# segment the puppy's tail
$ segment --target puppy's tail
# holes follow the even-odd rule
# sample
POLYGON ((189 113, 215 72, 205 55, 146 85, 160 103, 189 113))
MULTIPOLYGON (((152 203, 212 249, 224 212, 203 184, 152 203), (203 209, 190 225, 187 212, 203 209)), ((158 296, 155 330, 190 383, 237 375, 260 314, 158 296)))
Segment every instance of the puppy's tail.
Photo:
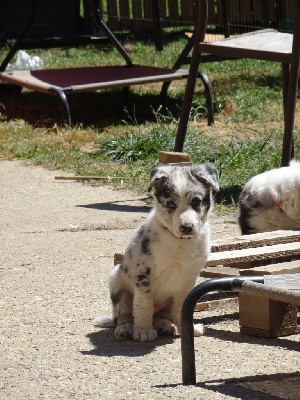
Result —
POLYGON ((109 316, 98 316, 100 317, 96 317, 93 321, 93 325, 98 327, 107 328, 113 328, 114 326, 114 322, 113 317, 109 316))

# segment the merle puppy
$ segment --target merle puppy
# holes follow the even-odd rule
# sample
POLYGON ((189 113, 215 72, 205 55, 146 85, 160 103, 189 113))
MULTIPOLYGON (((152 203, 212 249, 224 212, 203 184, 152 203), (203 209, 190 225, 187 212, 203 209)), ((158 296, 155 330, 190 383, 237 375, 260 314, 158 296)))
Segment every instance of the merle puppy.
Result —
POLYGON ((289 166, 270 170, 255 176, 247 182, 240 195, 238 203, 239 211, 239 224, 243 234, 251 234, 260 232, 289 229, 300 229, 300 161, 292 160, 289 166))
MULTIPOLYGON (((110 291, 113 308, 113 318, 108 319, 100 317, 94 321, 95 325, 104 327, 115 326, 115 336, 119 339, 133 339, 137 341, 154 341, 158 335, 173 335, 180 326, 180 316, 182 304, 186 296, 195 284, 198 274, 204 267, 210 251, 210 229, 209 216, 212 209, 212 190, 219 188, 218 172, 212 165, 206 164, 191 166, 160 166, 153 169, 151 176, 149 190, 154 189, 154 208, 135 233, 126 249, 122 263, 114 267, 110 275, 110 291)), ((196 335, 203 335, 203 325, 195 325, 194 330, 196 335)))

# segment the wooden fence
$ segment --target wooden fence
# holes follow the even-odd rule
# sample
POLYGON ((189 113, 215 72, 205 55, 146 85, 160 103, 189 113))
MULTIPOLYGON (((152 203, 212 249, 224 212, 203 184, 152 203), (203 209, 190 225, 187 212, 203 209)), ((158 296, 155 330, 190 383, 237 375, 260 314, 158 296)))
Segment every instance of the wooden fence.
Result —
MULTIPOLYGON (((143 32, 147 35, 150 30, 157 46, 162 39, 162 32, 165 27, 186 26, 192 26, 194 23, 194 0, 102 0, 102 2, 106 1, 107 15, 107 21, 110 28, 114 31, 122 31, 127 30, 134 33, 143 32)), ((291 31, 291 26, 292 16, 291 12, 292 8, 291 4, 292 0, 208 0, 208 25, 228 37, 229 34, 252 30, 263 27, 273 27, 287 31, 291 31)))
MULTIPOLYGON (((108 22, 110 27, 115 30, 122 29, 130 29, 130 30, 142 27, 145 29, 153 27, 153 5, 157 2, 150 0, 107 0, 108 22)), ((170 26, 191 25, 194 23, 194 19, 193 0, 157 0, 160 20, 162 27, 170 26)), ((221 9, 219 4, 221 0, 209 0, 209 19, 210 23, 215 24, 218 19, 219 23, 222 19, 220 14, 221 9)))

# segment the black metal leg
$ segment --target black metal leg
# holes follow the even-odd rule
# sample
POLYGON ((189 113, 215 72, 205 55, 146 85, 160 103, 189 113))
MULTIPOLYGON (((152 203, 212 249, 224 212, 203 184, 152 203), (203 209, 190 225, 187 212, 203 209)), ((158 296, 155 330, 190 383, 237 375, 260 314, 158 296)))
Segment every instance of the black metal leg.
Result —
POLYGON ((209 126, 213 124, 214 124, 214 112, 213 97, 213 93, 210 81, 207 75, 203 72, 199 72, 198 74, 203 84, 205 91, 206 104, 207 112, 207 122, 209 126))
POLYGON ((49 91, 51 92, 59 97, 60 100, 63 107, 64 115, 64 121, 66 121, 68 125, 72 126, 71 125, 71 118, 68 100, 66 95, 64 91, 63 90, 58 88, 58 89, 53 88, 49 91))
POLYGON ((0 67, 0 71, 3 72, 6 68, 9 62, 11 61, 15 54, 22 46, 23 41, 26 39, 34 24, 36 11, 36 0, 32 0, 31 3, 31 14, 28 22, 25 28, 15 42, 2 62, 0 67))
MULTIPOLYGON (((283 73, 283 88, 284 110, 284 132, 282 149, 282 153, 281 166, 288 166, 291 160, 294 156, 294 141, 293 134, 295 114, 297 94, 298 90, 299 68, 299 63, 296 65, 291 65, 289 72, 283 73)), ((289 69, 289 65, 283 65, 283 72, 289 69)))
MULTIPOLYGON (((213 98, 213 94, 211 84, 209 79, 207 75, 203 72, 198 72, 198 76, 201 80, 203 84, 205 92, 206 103, 207 113, 207 122, 209 126, 213 124, 214 124, 214 111, 213 98)), ((166 103, 167 93, 169 87, 171 83, 172 82, 164 82, 162 86, 160 94, 162 99, 163 104, 165 104, 166 103)), ((189 114, 190 112, 190 108, 188 112, 189 114)))
POLYGON ((188 123, 189 117, 192 101, 194 90, 198 73, 199 66, 201 54, 196 50, 194 49, 188 78, 182 106, 181 113, 179 120, 176 138, 174 150, 176 152, 181 152, 183 149, 184 142, 188 123))
POLYGON ((256 282, 263 283, 265 278, 261 277, 224 277, 226 278, 211 279, 196 286, 189 294, 183 303, 181 315, 181 342, 182 364, 182 379, 184 385, 191 385, 196 383, 196 375, 195 356, 194 341, 193 318, 194 309, 197 302, 202 296, 212 291, 237 291, 241 288, 242 284, 245 280, 251 280, 256 282))
MULTIPOLYGON (((179 56, 172 67, 172 69, 179 69, 184 65, 190 63, 188 56, 191 51, 193 47, 194 41, 194 37, 193 37, 189 39, 184 48, 181 52, 179 56)), ((164 82, 160 93, 161 97, 165 100, 167 96, 167 92, 171 82, 164 82)))
POLYGON ((98 26, 106 33, 109 39, 124 59, 129 67, 133 65, 133 63, 128 53, 125 49, 121 44, 114 34, 99 16, 99 12, 97 12, 95 16, 95 21, 98 26))
MULTIPOLYGON (((285 108, 284 113, 285 123, 283 141, 281 166, 287 166, 294 155, 294 140, 293 136, 295 113, 296 102, 298 91, 298 86, 300 62, 300 27, 299 23, 294 23, 293 30, 293 41, 290 65, 286 65, 282 64, 284 84, 283 82, 285 108)), ((299 21, 300 17, 300 9, 296 0, 293 0, 293 21, 299 21)))

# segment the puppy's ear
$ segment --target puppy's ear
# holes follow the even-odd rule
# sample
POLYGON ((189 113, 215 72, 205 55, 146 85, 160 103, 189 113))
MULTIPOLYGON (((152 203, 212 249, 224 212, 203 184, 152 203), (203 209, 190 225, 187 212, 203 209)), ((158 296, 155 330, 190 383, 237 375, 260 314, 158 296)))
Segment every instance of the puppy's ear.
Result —
POLYGON ((148 192, 150 192, 154 185, 155 185, 158 183, 162 183, 166 181, 168 175, 167 171, 165 167, 154 167, 151 172, 150 177, 150 183, 148 188, 148 192))
POLYGON ((219 189, 219 175, 218 171, 213 165, 209 164, 199 164, 201 165, 192 166, 191 169, 191 175, 196 178, 199 182, 205 183, 212 187, 214 190, 218 191, 219 189))

